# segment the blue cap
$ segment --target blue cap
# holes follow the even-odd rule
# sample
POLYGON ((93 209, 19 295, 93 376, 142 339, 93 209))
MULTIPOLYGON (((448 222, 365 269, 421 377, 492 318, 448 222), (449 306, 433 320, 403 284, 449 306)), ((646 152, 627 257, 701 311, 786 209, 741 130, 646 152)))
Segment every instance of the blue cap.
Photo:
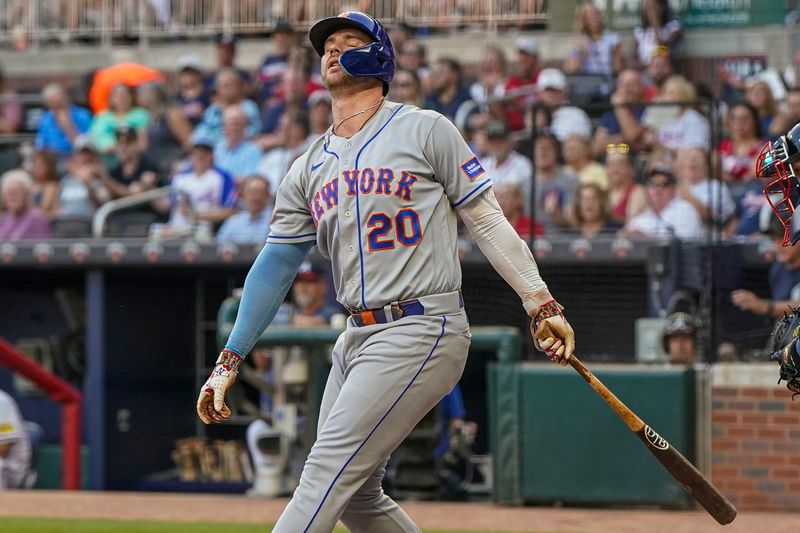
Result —
POLYGON ((205 147, 213 150, 216 144, 216 142, 212 137, 202 134, 192 136, 191 145, 192 148, 201 147, 205 147))

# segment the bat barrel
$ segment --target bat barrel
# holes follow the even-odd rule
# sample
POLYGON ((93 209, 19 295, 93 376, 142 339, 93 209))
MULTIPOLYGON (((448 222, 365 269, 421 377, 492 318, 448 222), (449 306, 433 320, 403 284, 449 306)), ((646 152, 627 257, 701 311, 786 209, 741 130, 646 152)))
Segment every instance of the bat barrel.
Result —
POLYGON ((647 448, 680 485, 716 520, 723 525, 730 523, 736 518, 737 511, 733 504, 712 485, 693 464, 686 459, 681 453, 649 426, 645 424, 642 429, 635 432, 647 448))
POLYGON ((647 448, 678 483, 716 520, 723 525, 730 523, 736 518, 737 511, 731 502, 723 495, 676 449, 670 445, 668 441, 647 425, 615 395, 573 354, 569 363, 643 442, 647 448))

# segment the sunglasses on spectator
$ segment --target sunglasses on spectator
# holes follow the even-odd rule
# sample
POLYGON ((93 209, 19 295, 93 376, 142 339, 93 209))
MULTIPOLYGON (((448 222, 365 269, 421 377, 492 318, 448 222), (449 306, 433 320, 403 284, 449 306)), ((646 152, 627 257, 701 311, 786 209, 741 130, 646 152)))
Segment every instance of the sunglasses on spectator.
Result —
POLYGON ((673 183, 669 181, 664 181, 658 180, 660 181, 654 181, 648 182, 648 186, 652 188, 665 188, 669 187, 673 185, 673 183))
POLYGON ((621 143, 617 144, 606 144, 606 154, 616 153, 627 154, 630 150, 630 146, 625 143, 621 143))

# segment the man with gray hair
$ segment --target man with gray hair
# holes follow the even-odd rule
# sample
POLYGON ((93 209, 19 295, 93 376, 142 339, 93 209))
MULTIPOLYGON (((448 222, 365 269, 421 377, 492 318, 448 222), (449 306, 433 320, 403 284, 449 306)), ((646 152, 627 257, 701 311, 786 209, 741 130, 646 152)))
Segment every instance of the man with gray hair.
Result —
POLYGON ((262 156, 262 149, 248 138, 247 133, 249 119, 241 105, 232 105, 223 110, 223 138, 216 142, 214 149, 214 162, 217 167, 231 175, 238 185, 248 176, 256 174, 258 163, 262 156))
POLYGON ((57 83, 51 83, 44 87, 41 94, 44 103, 48 110, 44 113, 39 124, 34 144, 36 148, 40 150, 44 149, 52 151, 61 159, 68 157, 73 152, 73 143, 78 136, 87 132, 92 120, 92 115, 89 110, 73 105, 64 87, 57 83))
POLYGON ((242 188, 242 200, 243 210, 229 217, 221 226, 216 236, 217 241, 221 243, 227 242, 244 244, 249 243, 263 243, 269 235, 269 224, 272 213, 270 187, 269 182, 262 176, 254 175, 247 178, 242 188))
POLYGON ((45 216, 31 205, 30 198, 32 180, 26 171, 18 169, 5 172, 0 179, 0 193, 2 197, 2 204, 5 211, 0 217, 0 241, 14 241, 26 239, 37 239, 44 240, 50 238, 51 232, 48 221, 45 216))

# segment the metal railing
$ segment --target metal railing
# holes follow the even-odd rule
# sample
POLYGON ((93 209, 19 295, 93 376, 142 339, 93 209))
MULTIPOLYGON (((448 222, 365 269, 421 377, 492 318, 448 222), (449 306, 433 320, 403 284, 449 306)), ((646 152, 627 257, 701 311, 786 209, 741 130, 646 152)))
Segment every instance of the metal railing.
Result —
POLYGON ((109 217, 114 213, 132 207, 145 205, 155 200, 168 196, 172 193, 172 188, 168 186, 154 189, 129 196, 110 201, 104 204, 97 210, 92 219, 92 236, 95 238, 102 238, 106 229, 106 223, 109 217))
POLYGON ((472 26, 494 30, 502 23, 523 24, 547 20, 545 0, 222 0, 0 0, 4 15, 0 17, 0 39, 21 50, 48 41, 92 40, 109 46, 116 38, 138 39, 144 47, 150 38, 203 36, 221 32, 239 34, 270 33, 280 21, 286 21, 298 30, 307 29, 315 20, 349 10, 358 9, 368 12, 390 26, 402 21, 413 27, 435 27, 440 28, 472 26))

